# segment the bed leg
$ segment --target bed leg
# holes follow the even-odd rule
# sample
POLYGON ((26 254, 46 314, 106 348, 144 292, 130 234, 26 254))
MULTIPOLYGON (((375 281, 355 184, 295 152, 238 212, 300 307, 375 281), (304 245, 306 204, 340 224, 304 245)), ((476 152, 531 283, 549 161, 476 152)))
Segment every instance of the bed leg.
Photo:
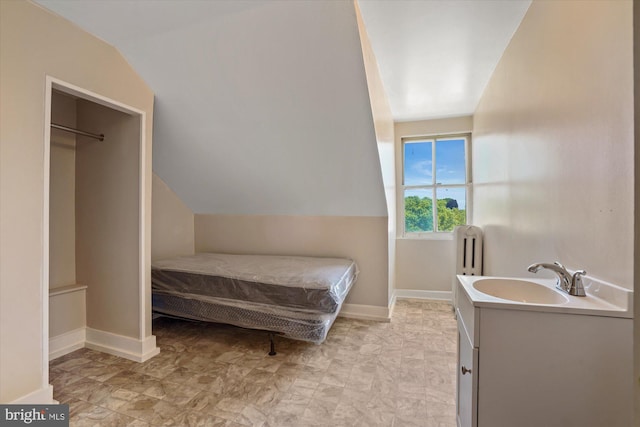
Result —
POLYGON ((277 354, 275 350, 274 334, 272 333, 269 334, 270 344, 270 349, 269 356, 274 356, 277 354))

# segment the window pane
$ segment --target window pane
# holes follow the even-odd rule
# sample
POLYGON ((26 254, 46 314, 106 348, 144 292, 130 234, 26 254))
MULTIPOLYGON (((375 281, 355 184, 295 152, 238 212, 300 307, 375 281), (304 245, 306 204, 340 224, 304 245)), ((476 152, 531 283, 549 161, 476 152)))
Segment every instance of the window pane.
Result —
POLYGON ((405 190, 404 196, 405 198, 405 232, 429 232, 433 231, 433 223, 432 190, 416 189, 411 190, 405 190))
POLYGON ((432 141, 418 141, 414 142, 404 142, 404 185, 430 185, 433 183, 432 170, 432 141))
POLYGON ((458 225, 462 225, 466 224, 466 188, 437 188, 438 231, 453 231, 454 227, 458 225))
POLYGON ((455 139, 445 139, 436 141, 436 182, 442 184, 463 184, 466 182, 465 151, 465 138, 457 138, 455 139))

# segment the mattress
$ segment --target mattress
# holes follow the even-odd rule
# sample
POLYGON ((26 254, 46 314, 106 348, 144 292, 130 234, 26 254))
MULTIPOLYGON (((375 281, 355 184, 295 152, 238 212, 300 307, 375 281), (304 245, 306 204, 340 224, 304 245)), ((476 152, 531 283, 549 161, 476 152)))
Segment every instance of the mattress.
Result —
POLYGON ((188 296, 192 298, 205 297, 221 300, 245 302, 265 306, 273 306, 319 313, 335 313, 343 301, 357 277, 358 272, 356 264, 351 259, 286 256, 237 255, 210 253, 201 253, 194 255, 152 262, 152 292, 165 295, 188 296))
POLYGON ((201 253, 196 255, 153 262, 152 267, 152 303, 154 312, 163 314, 275 332, 290 338, 318 343, 324 340, 358 274, 357 266, 352 260, 339 258, 324 258, 281 256, 237 255, 201 253))
POLYGON ((154 293, 152 297, 154 312, 167 315, 196 320, 229 324, 240 327, 268 331, 293 339, 311 342, 319 344, 325 340, 329 330, 338 314, 338 310, 334 313, 311 313, 307 311, 299 311, 271 306, 266 307, 261 305, 206 297, 192 298, 188 296, 182 296, 154 293))

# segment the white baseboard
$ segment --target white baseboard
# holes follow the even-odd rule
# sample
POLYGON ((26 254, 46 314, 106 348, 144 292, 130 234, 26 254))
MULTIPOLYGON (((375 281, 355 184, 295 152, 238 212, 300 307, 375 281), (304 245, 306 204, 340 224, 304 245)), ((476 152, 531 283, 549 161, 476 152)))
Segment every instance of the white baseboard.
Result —
POLYGON ((395 308, 397 297, 395 289, 390 297, 389 306, 389 316, 390 318, 394 315, 393 314, 395 308))
POLYGON ((435 291, 423 290, 401 289, 396 289, 394 293, 393 301, 395 302, 396 299, 401 299, 406 298, 417 299, 430 300, 451 302, 452 298, 452 291, 435 291))
POLYGON ((72 352, 85 346, 86 336, 86 327, 82 327, 59 335, 49 338, 49 361, 53 360, 64 355, 72 352))
POLYGON ((391 310, 387 307, 356 304, 343 304, 342 308, 339 314, 340 317, 350 318, 364 320, 373 320, 385 322, 390 322, 390 316, 391 310))
POLYGON ((86 342, 85 346, 92 349, 121 357, 138 362, 143 362, 158 354, 160 350, 156 345, 156 337, 152 335, 145 339, 141 340, 90 328, 86 328, 86 342))
POLYGON ((78 349, 85 347, 115 355, 139 362, 143 362, 158 354, 160 349, 156 347, 155 336, 152 336, 143 341, 103 331, 82 327, 57 336, 50 338, 49 345, 49 360, 55 359, 78 349))
POLYGON ((12 404, 54 404, 59 403, 53 399, 53 387, 50 385, 46 385, 46 386, 19 398, 9 403, 12 404))

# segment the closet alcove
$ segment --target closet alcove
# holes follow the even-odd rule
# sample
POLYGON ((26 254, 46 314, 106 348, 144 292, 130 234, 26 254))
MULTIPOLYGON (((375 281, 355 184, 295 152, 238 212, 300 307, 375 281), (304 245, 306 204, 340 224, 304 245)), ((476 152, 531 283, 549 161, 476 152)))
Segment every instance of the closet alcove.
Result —
POLYGON ((50 132, 49 213, 49 361, 84 346, 125 356, 122 349, 118 350, 119 342, 129 340, 136 342, 141 338, 141 239, 141 117, 125 113, 74 95, 53 89, 51 95, 51 123, 81 132, 61 130, 52 126, 50 132), (104 134, 103 141, 85 134, 104 134))

